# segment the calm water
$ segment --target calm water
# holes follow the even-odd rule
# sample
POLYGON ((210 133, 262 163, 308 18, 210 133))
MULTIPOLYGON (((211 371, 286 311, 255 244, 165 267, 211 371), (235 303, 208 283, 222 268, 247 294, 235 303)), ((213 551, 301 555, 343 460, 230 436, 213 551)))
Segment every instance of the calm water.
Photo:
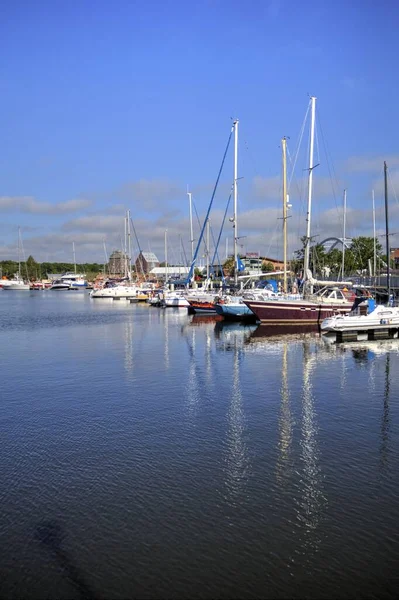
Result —
POLYGON ((399 582, 399 411, 398 348, 394 345, 332 347, 312 334, 269 337, 262 327, 225 326, 208 318, 194 319, 179 309, 164 310, 121 302, 93 301, 84 293, 0 292, 1 437, 0 454, 0 598, 116 598, 395 598, 399 582))

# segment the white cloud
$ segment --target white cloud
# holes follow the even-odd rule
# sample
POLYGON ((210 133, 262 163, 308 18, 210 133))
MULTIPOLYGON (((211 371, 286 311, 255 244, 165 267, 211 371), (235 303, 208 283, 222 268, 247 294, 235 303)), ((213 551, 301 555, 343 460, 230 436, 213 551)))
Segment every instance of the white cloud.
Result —
POLYGON ((346 169, 351 172, 380 172, 383 177, 384 161, 386 161, 388 168, 399 167, 399 155, 389 155, 387 156, 353 156, 347 159, 346 164, 346 169))
POLYGON ((137 181, 127 182, 115 190, 114 196, 121 200, 138 205, 143 209, 150 211, 155 208, 159 208, 159 203, 171 200, 176 200, 185 197, 186 192, 183 187, 171 181, 164 179, 156 179, 152 180, 142 179, 137 181))
POLYGON ((86 208, 91 205, 91 201, 84 199, 73 199, 63 202, 53 203, 38 201, 33 197, 25 196, 21 197, 17 196, 2 196, 0 199, 0 212, 16 212, 32 214, 55 215, 72 213, 86 208))

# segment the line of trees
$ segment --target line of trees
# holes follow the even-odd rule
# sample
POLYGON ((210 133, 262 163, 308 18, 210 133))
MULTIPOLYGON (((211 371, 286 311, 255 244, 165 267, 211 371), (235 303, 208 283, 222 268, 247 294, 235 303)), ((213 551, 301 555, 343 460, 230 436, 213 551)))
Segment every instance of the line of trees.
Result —
MULTIPOLYGON (((21 275, 31 280, 39 280, 47 277, 48 274, 54 273, 61 274, 70 271, 74 272, 74 263, 47 262, 39 263, 30 255, 26 261, 27 262, 21 262, 21 275)), ((78 273, 85 273, 88 279, 91 279, 103 271, 103 265, 96 263, 85 263, 81 264, 77 264, 76 269, 78 273)), ((18 262, 9 260, 0 261, 0 269, 3 276, 11 277, 18 272, 18 262)))
MULTIPOLYGON (((369 260, 373 266, 374 258, 374 238, 361 236, 352 239, 352 243, 350 248, 345 249, 344 264, 344 270, 346 274, 350 274, 361 273, 369 270, 369 260)), ((314 274, 322 274, 328 268, 330 276, 334 276, 338 277, 342 269, 342 249, 335 248, 327 252, 322 244, 315 244, 311 246, 310 257, 310 268, 314 274)), ((291 270, 298 273, 303 267, 305 237, 301 238, 303 247, 294 253, 294 258, 291 263, 291 270)), ((377 261, 377 269, 382 271, 386 267, 387 261, 386 255, 382 254, 382 247, 378 239, 375 244, 377 261)))

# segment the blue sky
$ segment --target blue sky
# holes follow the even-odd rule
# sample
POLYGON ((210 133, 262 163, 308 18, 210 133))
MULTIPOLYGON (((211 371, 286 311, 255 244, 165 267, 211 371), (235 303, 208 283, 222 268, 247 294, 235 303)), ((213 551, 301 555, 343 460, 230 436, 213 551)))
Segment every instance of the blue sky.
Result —
MULTIPOLYGON (((371 188, 376 189, 377 229, 383 231, 382 178, 384 158, 390 169, 391 231, 395 231, 399 208, 394 194, 399 187, 399 167, 396 64, 398 53, 399 6, 393 1, 376 2, 368 0, 320 2, 282 0, 163 2, 21 1, 3 2, 0 29, 0 140, 0 258, 16 258, 17 226, 22 228, 25 253, 39 260, 71 260, 73 240, 78 260, 103 260, 103 241, 109 250, 120 247, 124 210, 130 208, 142 249, 155 251, 162 261, 164 232, 167 228, 171 260, 178 255, 179 235, 188 254, 189 238, 187 183, 191 188, 200 217, 205 214, 234 116, 239 120, 239 225, 243 251, 259 251, 270 256, 281 256, 280 137, 287 135, 292 156, 311 94, 317 96, 317 118, 320 166, 315 170, 313 233, 321 238, 342 234, 342 189, 348 188, 347 235, 368 235, 372 233, 371 188)), ((305 134, 291 188, 290 253, 298 247, 298 237, 304 233, 305 188, 304 181, 308 138, 305 134)), ((211 218, 216 235, 231 184, 233 157, 230 151, 211 218)), ((232 248, 232 229, 228 225, 223 235, 223 253, 227 236, 232 248)), ((392 245, 399 246, 399 238, 392 236, 392 245)))

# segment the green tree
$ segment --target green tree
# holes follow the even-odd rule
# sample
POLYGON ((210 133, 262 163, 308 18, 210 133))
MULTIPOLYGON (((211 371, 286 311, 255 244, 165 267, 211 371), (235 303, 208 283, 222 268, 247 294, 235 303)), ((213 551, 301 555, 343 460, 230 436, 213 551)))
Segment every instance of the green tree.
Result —
POLYGON ((23 272, 25 271, 27 276, 29 280, 38 279, 40 278, 40 266, 31 255, 30 255, 26 261, 25 270, 24 268, 23 272))
MULTIPOLYGON (((346 264, 346 257, 348 257, 348 263, 351 264, 353 270, 359 271, 368 269, 369 260, 373 261, 374 253, 374 238, 372 237, 360 236, 356 238, 353 238, 351 248, 345 252, 345 266, 346 264)), ((376 242, 376 250, 377 256, 381 256, 382 247, 378 240, 376 242)))
POLYGON ((274 266, 271 262, 265 261, 262 263, 261 269, 263 273, 266 273, 274 271, 274 266))

